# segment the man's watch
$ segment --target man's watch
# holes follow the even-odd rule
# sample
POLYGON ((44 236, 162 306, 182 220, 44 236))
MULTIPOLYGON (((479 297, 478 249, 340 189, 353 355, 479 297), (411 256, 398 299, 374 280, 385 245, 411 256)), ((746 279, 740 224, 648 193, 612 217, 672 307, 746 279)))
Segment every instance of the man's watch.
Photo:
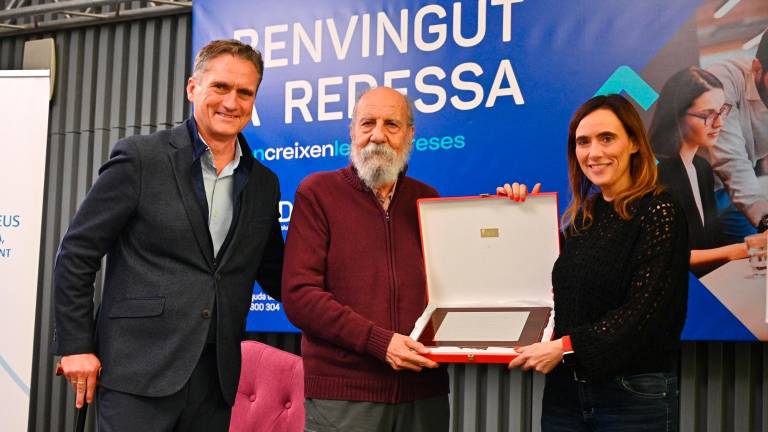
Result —
POLYGON ((757 231, 761 233, 767 231, 768 231, 768 214, 765 214, 760 220, 757 226, 757 231))
POLYGON ((576 360, 574 351, 568 351, 563 353, 562 359, 562 363, 567 366, 574 367, 576 364, 576 360))

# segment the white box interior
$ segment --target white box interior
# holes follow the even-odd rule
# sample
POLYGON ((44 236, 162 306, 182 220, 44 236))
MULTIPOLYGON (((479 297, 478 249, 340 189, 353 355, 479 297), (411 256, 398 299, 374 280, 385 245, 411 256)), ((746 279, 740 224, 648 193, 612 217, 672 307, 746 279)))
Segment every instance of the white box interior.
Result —
MULTIPOLYGON (((551 270, 559 254, 557 194, 542 194, 528 197, 523 203, 513 201, 505 197, 488 197, 420 200, 418 204, 429 299, 429 304, 417 322, 410 336, 417 340, 435 309, 442 307, 553 307, 551 280, 551 270), (498 229, 498 236, 483 237, 480 233, 485 229, 498 229)), ((483 349, 452 347, 432 347, 433 354, 454 354, 515 355, 514 349, 494 347, 483 349)), ((554 325, 554 309, 541 339, 550 341, 554 325)))

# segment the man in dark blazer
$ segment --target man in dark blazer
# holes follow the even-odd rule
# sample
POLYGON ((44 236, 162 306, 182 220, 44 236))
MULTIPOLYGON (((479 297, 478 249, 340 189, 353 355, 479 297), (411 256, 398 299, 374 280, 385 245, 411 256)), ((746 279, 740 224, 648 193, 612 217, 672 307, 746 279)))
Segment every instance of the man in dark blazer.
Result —
POLYGON ((99 431, 227 431, 239 378, 241 357, 240 348, 254 280, 258 281, 268 294, 279 299, 283 241, 278 219, 279 185, 275 174, 254 159, 241 132, 249 120, 263 72, 262 55, 238 41, 213 41, 196 56, 194 72, 187 85, 187 97, 194 105, 194 115, 185 124, 147 136, 134 136, 119 141, 74 218, 61 244, 54 273, 54 352, 60 355, 63 372, 77 392, 77 406, 97 398, 99 431), (94 320, 94 280, 103 256, 107 257, 101 306, 94 320))

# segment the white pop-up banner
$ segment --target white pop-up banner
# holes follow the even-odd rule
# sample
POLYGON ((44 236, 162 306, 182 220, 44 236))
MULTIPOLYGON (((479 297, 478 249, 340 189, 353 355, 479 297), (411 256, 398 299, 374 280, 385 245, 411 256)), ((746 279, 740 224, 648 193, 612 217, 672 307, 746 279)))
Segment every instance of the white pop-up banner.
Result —
POLYGON ((27 430, 33 353, 35 315, 38 278, 47 139, 49 100, 49 70, 28 70, 24 71, 0 71, 0 192, 0 304, 3 308, 0 314, 0 397, 3 413, 0 417, 0 431, 21 432, 27 430))

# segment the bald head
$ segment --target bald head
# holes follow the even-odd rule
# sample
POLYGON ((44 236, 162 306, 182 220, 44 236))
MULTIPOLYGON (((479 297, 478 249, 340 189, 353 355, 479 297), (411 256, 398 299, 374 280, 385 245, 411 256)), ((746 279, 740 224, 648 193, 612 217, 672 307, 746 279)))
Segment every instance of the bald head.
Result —
POLYGON ((364 98, 371 98, 378 99, 382 97, 389 97, 397 99, 398 97, 402 102, 402 107, 405 111, 404 113, 407 125, 412 126, 414 125, 413 108, 411 103, 407 96, 390 87, 381 86, 381 87, 370 88, 364 91, 359 95, 353 110, 352 124, 354 124, 360 102, 364 100, 364 98))

